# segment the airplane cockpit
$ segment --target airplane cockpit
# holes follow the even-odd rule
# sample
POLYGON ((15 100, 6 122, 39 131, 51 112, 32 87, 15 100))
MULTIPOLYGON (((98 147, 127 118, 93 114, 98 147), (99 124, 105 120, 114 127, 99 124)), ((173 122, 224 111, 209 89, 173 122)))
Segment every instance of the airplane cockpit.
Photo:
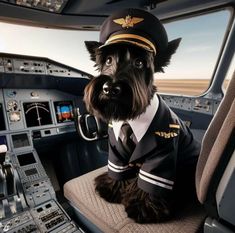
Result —
MULTIPOLYGON (((126 217, 121 217, 120 211, 99 201, 89 194, 89 188, 93 181, 84 180, 74 192, 84 196, 84 200, 81 199, 81 208, 73 205, 76 198, 69 199, 72 194, 67 189, 65 183, 107 166, 108 159, 107 122, 101 121, 87 112, 83 99, 85 87, 97 73, 89 59, 89 54, 81 54, 81 61, 87 59, 87 63, 81 69, 73 64, 81 62, 76 60, 70 65, 57 50, 52 55, 19 53, 5 49, 4 41, 0 39, 0 232, 14 233, 33 232, 51 233, 64 232, 170 232, 166 229, 176 229, 172 232, 235 232, 234 208, 235 204, 230 198, 235 193, 232 187, 235 179, 227 180, 229 192, 224 194, 230 197, 226 205, 225 216, 206 215, 204 211, 200 212, 192 228, 163 228, 157 230, 157 224, 148 225, 135 225, 126 217), (84 203, 87 199, 91 209, 86 213, 87 207, 84 203), (94 214, 89 212, 94 210, 94 214)), ((235 22, 234 12, 235 0, 180 1, 144 0, 137 1, 105 0, 95 2, 82 0, 78 1, 66 0, 1 0, 0 5, 0 34, 10 30, 8 24, 19 26, 33 27, 58 30, 87 33, 91 31, 98 37, 100 26, 106 17, 118 9, 130 7, 144 9, 158 16, 170 31, 170 37, 181 34, 180 27, 185 28, 185 42, 181 42, 183 48, 172 62, 181 69, 174 78, 175 66, 158 79, 156 74, 156 84, 163 100, 185 123, 191 130, 197 141, 202 143, 223 100, 230 81, 234 80, 235 22), (196 31, 205 26, 204 31, 196 35, 196 31), (210 66, 210 74, 202 72, 210 66), (213 47, 215 40, 217 48, 213 47)), ((229 151, 231 162, 227 177, 235 177, 234 157, 229 151)), ((217 194, 218 209, 223 203, 225 196, 217 194)), ((23 41, 15 38, 12 43, 24 48, 23 41)), ((64 45, 60 44, 62 50, 74 45, 66 40, 64 45)), ((44 38, 45 43, 56 43, 55 39, 44 38)), ((230 142, 229 146, 234 152, 234 143, 230 142)), ((191 224, 195 219, 188 219, 187 224, 191 224)), ((39 46, 33 43, 26 46, 39 46)), ((234 140, 234 130, 231 134, 234 140)), ((85 48, 84 42, 80 47, 85 48)))

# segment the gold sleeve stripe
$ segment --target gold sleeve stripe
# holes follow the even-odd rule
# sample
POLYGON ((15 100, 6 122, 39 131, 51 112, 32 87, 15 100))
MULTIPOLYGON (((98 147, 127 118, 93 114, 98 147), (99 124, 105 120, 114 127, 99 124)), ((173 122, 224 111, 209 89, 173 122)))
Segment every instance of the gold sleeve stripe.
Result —
POLYGON ((176 124, 169 124, 169 128, 173 128, 180 129, 180 125, 176 124))

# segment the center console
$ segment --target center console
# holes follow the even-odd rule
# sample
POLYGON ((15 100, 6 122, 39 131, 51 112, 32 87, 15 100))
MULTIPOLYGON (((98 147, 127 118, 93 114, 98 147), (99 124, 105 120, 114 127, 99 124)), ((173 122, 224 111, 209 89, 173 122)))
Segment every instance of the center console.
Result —
POLYGON ((0 137, 0 141, 1 143, 5 142, 0 149, 4 147, 4 150, 0 150, 0 172, 1 176, 0 183, 0 232, 16 233, 37 232, 50 232, 54 233, 59 232, 75 232, 80 233, 84 231, 73 222, 65 211, 56 200, 55 192, 51 183, 43 167, 36 151, 32 146, 27 131, 16 135, 11 135, 11 139, 15 149, 11 151, 7 151, 7 138, 0 137), (9 171, 5 170, 10 167, 9 171))

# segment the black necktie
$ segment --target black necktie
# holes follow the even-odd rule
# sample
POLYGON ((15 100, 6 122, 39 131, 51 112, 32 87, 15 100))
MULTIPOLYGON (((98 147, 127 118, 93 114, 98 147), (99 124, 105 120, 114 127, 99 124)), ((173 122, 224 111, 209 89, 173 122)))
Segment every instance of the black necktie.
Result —
POLYGON ((123 134, 124 138, 123 136, 122 144, 125 150, 128 154, 132 154, 135 148, 135 143, 131 138, 131 136, 133 133, 132 129, 128 123, 124 123, 121 128, 121 130, 123 134))

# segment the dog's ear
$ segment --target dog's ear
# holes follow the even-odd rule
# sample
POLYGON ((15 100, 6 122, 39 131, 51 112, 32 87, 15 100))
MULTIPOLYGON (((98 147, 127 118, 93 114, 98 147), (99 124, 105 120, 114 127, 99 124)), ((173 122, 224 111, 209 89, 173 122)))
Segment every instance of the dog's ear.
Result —
POLYGON ((90 59, 95 62, 96 60, 96 53, 98 49, 101 45, 103 45, 102 43, 95 41, 85 41, 85 44, 87 49, 90 54, 90 59))
POLYGON ((157 72, 164 72, 164 70, 163 68, 169 65, 171 57, 176 51, 180 43, 181 39, 182 38, 178 38, 178 39, 173 40, 168 43, 168 45, 167 49, 161 52, 155 56, 154 63, 154 71, 157 72))

